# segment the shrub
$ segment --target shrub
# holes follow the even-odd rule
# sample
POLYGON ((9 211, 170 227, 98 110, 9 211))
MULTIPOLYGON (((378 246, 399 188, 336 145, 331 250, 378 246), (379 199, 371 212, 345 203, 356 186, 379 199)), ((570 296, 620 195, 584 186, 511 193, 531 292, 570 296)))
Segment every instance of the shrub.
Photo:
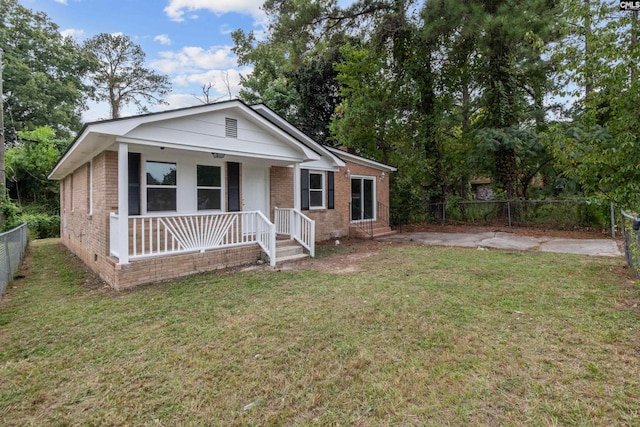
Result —
POLYGON ((23 223, 20 216, 21 212, 18 206, 13 203, 9 198, 4 198, 0 195, 0 232, 8 231, 23 223))
POLYGON ((60 223, 60 215, 51 215, 43 213, 28 213, 21 216, 21 222, 26 222, 31 238, 35 239, 55 237, 59 237, 60 223))

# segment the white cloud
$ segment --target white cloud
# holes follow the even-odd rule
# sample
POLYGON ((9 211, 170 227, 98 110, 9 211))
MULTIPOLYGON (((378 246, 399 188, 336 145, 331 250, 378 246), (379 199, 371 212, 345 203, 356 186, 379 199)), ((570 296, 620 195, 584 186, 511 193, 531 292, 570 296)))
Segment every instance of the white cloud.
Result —
POLYGON ((85 35, 85 31, 80 29, 76 29, 70 28, 71 29, 66 29, 62 31, 60 31, 60 34, 64 37, 70 37, 76 40, 84 39, 85 35))
POLYGON ((185 20, 185 12, 193 12, 199 10, 207 10, 217 15, 222 15, 226 13, 235 12, 252 16, 260 21, 263 19, 264 13, 260 8, 265 0, 170 0, 164 11, 171 20, 181 22, 185 20))
POLYGON ((155 111, 160 111, 164 110, 181 108, 193 106, 203 104, 192 94, 171 94, 165 99, 168 105, 156 106, 155 111))
POLYGON ((248 67, 243 69, 212 69, 200 73, 182 74, 178 75, 173 78, 173 82, 176 86, 183 87, 198 85, 199 87, 211 83, 213 87, 211 94, 224 95, 228 95, 229 89, 234 96, 240 91, 240 74, 246 75, 251 72, 251 68, 248 67))
POLYGON ((153 40, 158 42, 164 45, 171 45, 171 40, 167 34, 162 34, 155 36, 153 40))
POLYGON ((231 51, 231 46, 215 46, 206 50, 200 47, 189 46, 184 48, 179 51, 163 51, 159 53, 160 59, 150 62, 150 66, 166 74, 186 74, 211 69, 223 69, 236 66, 237 60, 235 56, 231 51))
POLYGON ((64 4, 62 5, 67 5, 68 3, 68 1, 66 0, 53 0, 57 3, 64 4))

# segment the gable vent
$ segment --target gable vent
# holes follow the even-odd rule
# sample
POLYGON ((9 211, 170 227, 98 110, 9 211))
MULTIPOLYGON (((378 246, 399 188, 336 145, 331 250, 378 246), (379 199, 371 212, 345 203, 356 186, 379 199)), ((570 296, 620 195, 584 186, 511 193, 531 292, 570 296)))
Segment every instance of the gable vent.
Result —
POLYGON ((228 137, 237 138, 237 120, 235 119, 229 118, 225 118, 225 136, 228 137))

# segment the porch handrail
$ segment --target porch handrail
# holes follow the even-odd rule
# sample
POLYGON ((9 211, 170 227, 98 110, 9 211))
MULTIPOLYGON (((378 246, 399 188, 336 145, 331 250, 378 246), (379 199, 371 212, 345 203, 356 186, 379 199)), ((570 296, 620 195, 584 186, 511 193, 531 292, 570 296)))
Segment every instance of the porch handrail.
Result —
POLYGON ((309 251, 310 258, 315 256, 315 221, 311 219, 295 208, 276 208, 274 210, 274 221, 277 234, 289 235, 291 239, 300 243, 303 247, 309 251))
POLYGON ((309 256, 313 258, 315 255, 315 221, 311 219, 296 209, 291 210, 295 219, 291 222, 295 225, 296 232, 293 238, 309 251, 309 256))
POLYGON ((374 217, 368 217, 362 214, 360 207, 355 205, 350 202, 349 207, 350 223, 358 228, 371 239, 373 239, 374 232, 373 231, 375 219, 374 217), (354 220, 353 221, 354 211, 360 219, 354 220))
POLYGON ((256 211, 256 240, 260 246, 269 258, 270 266, 276 266, 276 228, 275 224, 271 223, 267 217, 260 211, 256 211))
POLYGON ((203 252, 208 249, 224 248, 257 243, 269 258, 271 265, 275 265, 275 227, 261 211, 245 211, 243 212, 230 212, 187 214, 154 214, 130 216, 125 217, 128 222, 129 236, 129 248, 123 248, 118 235, 120 216, 115 213, 110 213, 110 255, 117 257, 124 251, 128 251, 129 259, 133 260, 157 256, 193 252, 198 251, 203 252))
POLYGON ((282 208, 274 207, 274 223, 276 227, 276 234, 289 235, 292 240, 293 238, 293 230, 292 221, 293 217, 291 214, 292 209, 288 208, 282 208))
POLYGON ((388 206, 383 203, 378 201, 377 204, 377 218, 376 220, 383 223, 388 226, 390 225, 390 211, 389 206, 388 206))

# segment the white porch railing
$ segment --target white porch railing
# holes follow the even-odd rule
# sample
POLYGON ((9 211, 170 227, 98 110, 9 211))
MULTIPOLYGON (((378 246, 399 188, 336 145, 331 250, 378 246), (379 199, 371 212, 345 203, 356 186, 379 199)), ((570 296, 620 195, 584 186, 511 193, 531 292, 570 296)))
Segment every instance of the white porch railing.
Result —
POLYGON ((302 246, 308 250, 311 257, 315 256, 315 222, 296 209, 288 208, 276 208, 274 210, 274 219, 276 234, 280 234, 289 235, 291 239, 298 241, 302 246))
MULTIPOLYGON (((203 252, 208 249, 223 248, 258 243, 269 258, 271 265, 275 265, 275 226, 259 211, 207 214, 173 215, 145 215, 128 217, 129 241, 128 247, 129 259, 133 260, 149 257, 198 251, 203 252)), ((122 249, 118 232, 119 216, 111 212, 110 221, 110 254, 117 257, 122 249)))

